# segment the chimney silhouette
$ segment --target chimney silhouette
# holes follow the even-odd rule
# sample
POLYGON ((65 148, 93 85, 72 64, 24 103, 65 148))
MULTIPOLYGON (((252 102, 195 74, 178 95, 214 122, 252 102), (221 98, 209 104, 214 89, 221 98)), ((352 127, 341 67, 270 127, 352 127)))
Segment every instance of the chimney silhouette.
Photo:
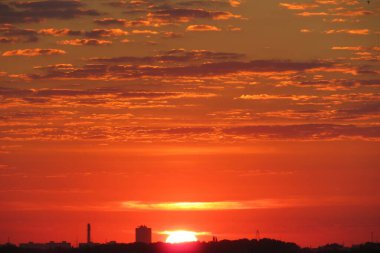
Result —
POLYGON ((91 225, 89 224, 87 224, 87 243, 90 244, 91 242, 91 225))

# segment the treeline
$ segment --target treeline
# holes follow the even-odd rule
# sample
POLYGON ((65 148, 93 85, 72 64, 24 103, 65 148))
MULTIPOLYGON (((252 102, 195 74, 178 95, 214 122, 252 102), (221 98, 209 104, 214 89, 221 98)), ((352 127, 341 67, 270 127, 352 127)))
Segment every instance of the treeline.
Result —
POLYGON ((337 253, 380 253, 380 243, 367 243, 350 247, 345 247, 338 244, 331 244, 316 248, 301 248, 296 244, 269 239, 253 240, 243 239, 234 241, 224 240, 217 242, 202 242, 179 244, 155 243, 150 244, 136 243, 124 244, 114 243, 94 245, 77 248, 65 249, 61 248, 51 249, 35 249, 21 248, 11 244, 8 244, 0 246, 0 253, 337 253))

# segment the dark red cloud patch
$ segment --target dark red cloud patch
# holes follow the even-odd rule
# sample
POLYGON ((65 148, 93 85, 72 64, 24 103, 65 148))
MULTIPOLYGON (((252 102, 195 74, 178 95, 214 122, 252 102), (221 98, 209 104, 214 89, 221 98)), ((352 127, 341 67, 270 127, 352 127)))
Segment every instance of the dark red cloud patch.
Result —
MULTIPOLYGON (((109 77, 123 79, 144 77, 187 76, 205 76, 224 75, 241 72, 266 73, 280 73, 290 71, 300 72, 313 69, 332 66, 332 63, 320 62, 316 61, 312 62, 297 62, 287 61, 265 60, 254 60, 256 61, 244 62, 234 61, 207 63, 198 65, 176 66, 160 66, 120 65, 98 64, 88 64, 81 67, 66 69, 57 68, 53 66, 45 69, 46 73, 41 75, 35 74, 29 75, 32 79, 78 79, 85 78, 106 79, 109 77)), ((125 61, 140 61, 144 58, 132 58, 123 58, 118 60, 125 61)), ((148 58, 147 61, 153 60, 148 58)))
POLYGON ((95 10, 86 9, 84 4, 81 2, 73 0, 46 0, 44 1, 30 1, 10 3, 0 3, 0 23, 21 23, 38 22, 44 19, 70 19, 81 16, 98 16, 99 12, 95 10))

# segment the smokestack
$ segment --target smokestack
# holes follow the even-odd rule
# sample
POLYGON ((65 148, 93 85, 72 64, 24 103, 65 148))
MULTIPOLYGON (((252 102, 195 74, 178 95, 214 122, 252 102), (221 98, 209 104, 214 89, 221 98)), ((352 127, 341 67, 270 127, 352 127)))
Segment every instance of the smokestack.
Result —
POLYGON ((87 243, 90 244, 91 242, 91 225, 89 224, 87 224, 87 243))

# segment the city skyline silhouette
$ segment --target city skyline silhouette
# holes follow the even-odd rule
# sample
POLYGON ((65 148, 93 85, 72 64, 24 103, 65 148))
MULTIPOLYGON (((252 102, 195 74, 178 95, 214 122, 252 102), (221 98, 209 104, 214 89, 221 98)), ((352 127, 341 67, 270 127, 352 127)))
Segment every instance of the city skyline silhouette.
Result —
POLYGON ((9 243, 0 246, 0 252, 57 252, 97 252, 101 251, 112 252, 143 252, 195 252, 221 252, 221 253, 234 251, 235 252, 256 252, 260 253, 273 252, 306 253, 323 252, 328 253, 343 252, 368 253, 380 251, 380 243, 370 242, 349 246, 342 244, 332 243, 315 247, 301 247, 294 243, 265 238, 261 239, 256 239, 224 240, 218 241, 215 236, 208 242, 203 241, 175 243, 151 242, 142 242, 138 229, 147 229, 143 225, 136 229, 136 242, 132 243, 119 243, 114 241, 110 241, 105 243, 94 243, 90 241, 74 246, 65 241, 60 242, 34 243, 30 242, 21 244, 17 247, 16 245, 9 243))

